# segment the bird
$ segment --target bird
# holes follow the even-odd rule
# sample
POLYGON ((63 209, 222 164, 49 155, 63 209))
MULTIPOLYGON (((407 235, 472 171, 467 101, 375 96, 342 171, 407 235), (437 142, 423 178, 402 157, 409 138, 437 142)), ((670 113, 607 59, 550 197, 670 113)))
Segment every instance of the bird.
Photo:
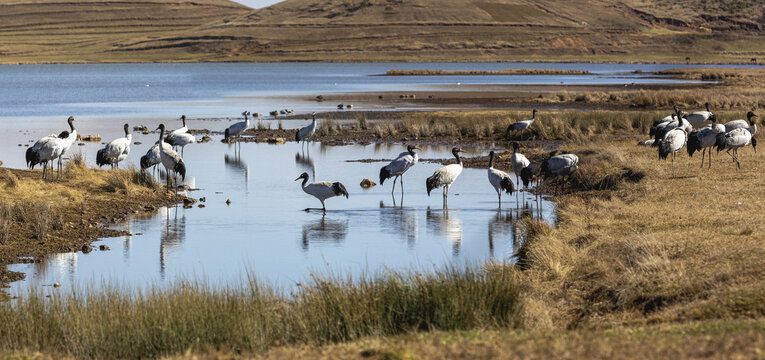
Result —
MULTIPOLYGON (((63 131, 58 136, 54 135, 49 135, 42 138, 26 151, 26 159, 30 169, 33 169, 35 165, 42 164, 43 168, 42 178, 45 179, 47 176, 47 169, 50 162, 51 167, 51 171, 53 171, 52 161, 60 157, 64 150, 67 144, 67 139, 70 135, 68 131, 63 131)), ((59 173, 60 175, 61 168, 59 162, 59 173)))
POLYGON ((654 121, 649 131, 649 136, 654 137, 657 129, 664 126, 675 119, 676 115, 679 110, 678 106, 677 105, 673 105, 673 109, 674 111, 670 114, 659 120, 654 121))
POLYGON ((724 149, 726 149, 726 153, 731 156, 736 164, 736 172, 740 167, 740 163, 738 157, 738 148, 748 145, 752 142, 753 138, 751 133, 748 129, 744 128, 738 128, 724 134, 724 149), (733 154, 729 153, 733 149, 733 154))
POLYGON ((68 126, 69 124, 70 130, 68 136, 64 140, 66 142, 61 154, 58 159, 59 170, 62 166, 62 161, 63 157, 66 153, 71 147, 77 139, 78 134, 73 124, 75 120, 74 116, 69 116, 67 120, 68 126))
MULTIPOLYGON (((161 159, 159 147, 161 145, 157 141, 140 159, 140 167, 142 172, 150 167, 155 167, 161 163, 161 159)), ((163 141, 162 145, 166 150, 168 149, 172 150, 172 147, 163 141)))
POLYGON ((303 141, 303 144, 313 136, 316 130, 317 126, 316 114, 315 111, 312 115, 313 120, 310 124, 302 128, 297 131, 295 137, 295 141, 298 142, 303 141))
POLYGON ((249 114, 246 110, 243 114, 245 118, 245 120, 234 124, 228 127, 225 131, 225 135, 224 139, 229 142, 231 138, 235 138, 239 139, 244 132, 250 127, 250 121, 247 115, 249 114))
POLYGON ((184 115, 183 114, 180 118, 182 121, 183 126, 181 128, 171 131, 170 134, 180 134, 187 133, 189 129, 188 128, 186 124, 186 116, 184 115))
POLYGON ((688 121, 683 118, 683 111, 678 110, 673 119, 673 120, 667 123, 663 123, 657 126, 654 136, 654 142, 653 146, 659 146, 661 141, 665 136, 668 132, 676 128, 681 128, 688 134, 693 131, 693 127, 688 121))
POLYGON ((697 131, 691 132, 688 136, 687 144, 686 148, 690 158, 693 156, 694 152, 701 151, 702 155, 701 167, 703 168, 704 161, 704 157, 708 149, 709 157, 709 168, 711 168, 711 151, 717 140, 717 135, 725 132, 723 125, 714 123, 710 126, 707 126, 697 131))
POLYGON ((165 146, 163 139, 165 128, 165 124, 160 124, 157 130, 159 130, 159 146, 158 146, 160 157, 160 161, 165 168, 168 175, 166 178, 166 185, 169 189, 169 174, 171 170, 174 174, 174 179, 179 173, 184 181, 185 180, 186 168, 183 160, 181 156, 171 148, 165 146))
POLYGON ((541 170, 541 162, 532 162, 521 170, 520 175, 524 188, 528 187, 532 180, 537 179, 537 185, 539 185, 540 174, 541 170))
POLYGON ((540 170, 545 179, 552 177, 553 178, 562 177, 562 187, 561 191, 565 190, 565 180, 569 179, 571 175, 577 171, 579 159, 577 155, 568 153, 557 155, 555 155, 542 162, 540 170))
POLYGON ((520 187, 520 176, 522 169, 528 166, 531 162, 524 155, 518 152, 519 148, 520 148, 520 144, 514 141, 512 145, 513 147, 513 152, 510 158, 511 165, 514 173, 516 176, 516 185, 520 187))
POLYGON ((96 162, 99 167, 106 165, 111 165, 112 168, 117 167, 120 162, 127 158, 130 151, 130 145, 132 140, 132 136, 130 133, 128 124, 124 124, 123 129, 124 127, 125 136, 114 140, 109 143, 102 149, 98 150, 96 158, 96 162))
POLYGON ((175 132, 177 131, 172 132, 166 136, 164 141, 168 144, 173 147, 179 146, 181 149, 183 155, 183 151, 186 145, 193 143, 196 143, 196 138, 191 134, 187 132, 175 132))
POLYGON ((711 112, 709 108, 709 102, 706 102, 705 105, 706 111, 696 112, 684 115, 684 119, 688 121, 694 128, 701 128, 705 126, 707 121, 712 121, 713 123, 717 121, 716 115, 711 112))
POLYGON ((495 156, 495 151, 490 151, 489 155, 488 178, 490 183, 494 188, 497 193, 499 206, 501 209, 501 194, 503 190, 508 194, 512 194, 515 190, 510 175, 503 171, 494 168, 493 164, 495 156))
POLYGON ((757 130, 756 123, 752 119, 758 116, 751 111, 747 112, 747 120, 740 119, 738 120, 733 120, 728 122, 724 124, 725 128, 725 133, 737 128, 749 128, 751 135, 755 135, 757 130))
POLYGON ((304 171, 295 181, 303 179, 301 186, 304 192, 317 198, 321 203, 323 212, 326 213, 325 200, 332 197, 339 196, 344 196, 349 199, 349 195, 344 185, 339 182, 319 181, 306 185, 310 176, 304 171))
POLYGON ((462 172, 463 168, 463 164, 458 153, 463 152, 459 147, 453 147, 452 152, 458 163, 444 166, 436 170, 431 177, 426 178, 426 188, 429 197, 431 192, 434 188, 443 187, 443 199, 444 205, 446 205, 448 193, 450 187, 462 172))
POLYGON ((399 154, 398 157, 393 160, 387 165, 380 169, 380 185, 382 185, 386 179, 394 177, 393 187, 391 193, 393 194, 395 187, 396 181, 400 176, 401 190, 403 195, 403 175, 406 171, 417 163, 420 158, 415 150, 419 150, 418 146, 411 145, 407 145, 407 151, 399 154))
POLYGON ((754 118, 758 116, 751 111, 747 112, 747 120, 735 120, 728 122, 724 124, 725 128, 725 134, 717 134, 717 139, 715 144, 718 152, 723 150, 726 146, 725 136, 732 131, 738 129, 747 129, 752 137, 751 143, 755 152, 756 152, 756 141, 754 138, 757 132, 757 125, 754 118))
POLYGON ((688 133, 684 127, 678 127, 666 132, 658 146, 658 152, 659 158, 665 160, 671 153, 672 157, 672 175, 674 178, 674 165, 675 153, 681 149, 686 144, 688 136, 688 133))
POLYGON ((508 126, 507 131, 522 131, 528 128, 532 125, 535 120, 535 116, 537 112, 537 109, 533 109, 531 119, 527 120, 519 121, 508 126))

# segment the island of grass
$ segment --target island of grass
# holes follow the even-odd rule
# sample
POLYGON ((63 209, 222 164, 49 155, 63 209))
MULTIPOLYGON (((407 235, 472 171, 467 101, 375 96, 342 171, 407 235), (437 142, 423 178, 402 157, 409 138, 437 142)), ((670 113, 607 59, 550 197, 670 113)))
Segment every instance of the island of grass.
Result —
POLYGON ((544 69, 515 69, 493 70, 447 70, 417 69, 409 70, 403 69, 391 69, 382 76, 477 76, 500 75, 590 75, 591 72, 583 70, 544 69))
MULTIPOLYGON (((110 229, 105 226, 125 219, 130 215, 154 210, 159 207, 178 203, 182 197, 166 190, 149 176, 134 169, 105 171, 87 168, 80 157, 76 156, 67 164, 59 181, 41 180, 41 170, 0 169, 0 286, 24 278, 23 274, 7 270, 7 265, 27 261, 36 261, 54 253, 78 251, 88 252, 92 249, 90 243, 101 238, 124 235, 125 231, 110 229)), ((4 296, 0 290, 0 299, 4 296)))

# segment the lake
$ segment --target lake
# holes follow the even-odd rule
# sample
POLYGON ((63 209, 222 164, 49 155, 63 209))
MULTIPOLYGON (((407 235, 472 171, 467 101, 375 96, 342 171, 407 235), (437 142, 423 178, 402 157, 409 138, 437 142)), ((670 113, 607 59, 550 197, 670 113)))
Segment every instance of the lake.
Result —
MULTIPOLYGON (((346 162, 361 159, 391 159, 405 149, 402 144, 327 146, 313 142, 305 152, 297 145, 242 144, 239 154, 214 134, 212 143, 188 145, 184 155, 188 170, 187 184, 200 189, 188 195, 207 198, 206 208, 163 208, 153 216, 133 218, 123 225, 132 236, 102 240, 112 250, 52 255, 38 263, 13 265, 11 270, 27 273, 27 280, 11 283, 11 294, 23 294, 29 289, 54 289, 48 285, 61 283, 60 291, 116 282, 130 289, 167 285, 181 279, 205 278, 212 286, 235 283, 251 274, 280 287, 291 288, 314 272, 344 275, 385 270, 425 270, 447 265, 478 264, 490 259, 509 261, 524 235, 517 219, 531 215, 555 223, 554 204, 525 193, 505 197, 504 210, 497 210, 496 196, 483 169, 466 169, 451 189, 448 212, 442 208, 440 190, 428 198, 423 181, 440 165, 420 162, 405 175, 405 198, 392 199, 389 183, 366 191, 358 185, 363 178, 375 179, 385 162, 346 162), (319 180, 341 181, 349 189, 350 199, 334 198, 327 201, 328 213, 305 212, 301 209, 320 206, 317 200, 303 193, 295 178, 304 171, 319 180)), ((678 81, 630 73, 638 69, 647 72, 685 66, 640 64, 578 64, 446 63, 330 64, 315 63, 235 64, 0 65, 0 159, 6 167, 23 168, 25 146, 45 135, 66 129, 66 117, 74 114, 79 134, 100 134, 105 142, 122 135, 122 123, 147 125, 153 130, 162 121, 171 129, 180 127, 179 114, 188 115, 190 129, 224 130, 244 110, 266 113, 270 110, 288 108, 303 114, 335 109, 335 105, 309 100, 319 94, 388 91, 438 90, 456 84, 592 84, 669 83, 678 81), (592 71, 590 76, 373 76, 394 69, 501 70, 510 68, 548 68, 592 71)), ((156 139, 154 135, 133 134, 136 144, 124 165, 134 165, 156 139)), ((431 146, 420 151, 423 158, 450 158, 449 146, 431 146)), ((90 165, 100 144, 88 143, 69 151, 82 153, 90 165)), ((309 120, 296 119, 283 122, 288 129, 306 126, 309 120)), ((485 155, 492 147, 466 149, 466 156, 485 155)))
MULTIPOLYGON (((306 280, 311 273, 356 274, 384 270, 429 270, 447 265, 479 264, 487 260, 510 261, 524 234, 518 220, 523 216, 542 217, 545 221, 555 222, 554 204, 526 193, 503 196, 503 210, 498 210, 496 194, 488 182, 485 169, 465 169, 450 191, 448 211, 443 208, 440 188, 427 197, 424 181, 440 164, 420 162, 407 172, 404 179, 405 193, 402 200, 398 186, 394 198, 391 194, 391 182, 366 190, 360 187, 361 180, 368 177, 376 181, 379 169, 385 162, 345 162, 365 158, 391 158, 405 149, 400 145, 371 145, 325 146, 314 142, 304 152, 296 142, 280 145, 246 143, 238 153, 233 146, 215 141, 210 143, 186 146, 185 157, 188 168, 187 183, 201 189, 188 194, 195 198, 206 197, 205 208, 168 207, 151 216, 133 218, 123 225, 133 236, 106 239, 93 245, 107 244, 111 250, 53 255, 39 263, 13 265, 9 269, 26 273, 28 279, 12 283, 10 293, 23 296, 28 288, 54 291, 50 284, 61 283, 58 291, 116 282, 128 288, 144 288, 149 284, 161 287, 179 280, 202 278, 214 285, 233 284, 251 275, 282 288, 290 288, 306 280), (302 172, 310 173, 311 179, 341 181, 348 190, 350 197, 327 199, 327 214, 302 209, 320 207, 319 201, 303 192, 295 178, 302 172)), ((423 146, 422 156, 430 158, 450 158, 450 147, 423 146)), ((489 148, 466 148, 466 156, 485 155, 489 148)))

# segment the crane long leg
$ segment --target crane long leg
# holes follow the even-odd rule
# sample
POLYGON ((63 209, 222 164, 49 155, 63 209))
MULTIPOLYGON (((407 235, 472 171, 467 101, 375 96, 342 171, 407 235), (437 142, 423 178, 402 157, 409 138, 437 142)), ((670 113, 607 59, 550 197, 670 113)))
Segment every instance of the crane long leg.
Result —
MULTIPOLYGON (((709 158, 708 163, 709 164, 708 168, 711 168, 712 154, 712 150, 711 152, 712 148, 710 146, 709 149, 709 153, 708 160, 709 158)), ((703 167, 703 164, 702 165, 703 167)))
POLYGON ((393 181, 393 185, 392 189, 391 194, 393 194, 395 189, 396 183, 397 178, 398 180, 398 176, 396 176, 393 181))
POLYGON ((498 201, 499 207, 501 210, 501 189, 498 189, 497 191, 498 197, 498 201))
POLYGON ((675 154, 673 151, 672 156, 672 177, 674 177, 674 164, 675 154))
POLYGON ((403 173, 400 177, 401 191, 403 197, 404 192, 403 177, 403 173))
MULTIPOLYGON (((701 168, 703 168, 706 152, 707 149, 703 149, 702 152, 701 168)), ((711 158, 711 153, 710 155, 710 160, 711 158)))

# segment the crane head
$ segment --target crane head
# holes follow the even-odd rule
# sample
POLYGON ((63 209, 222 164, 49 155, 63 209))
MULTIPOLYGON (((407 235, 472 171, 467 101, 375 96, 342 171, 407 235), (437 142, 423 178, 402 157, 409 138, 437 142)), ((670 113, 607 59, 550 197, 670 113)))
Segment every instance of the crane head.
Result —
POLYGON ((308 180, 309 176, 306 172, 303 172, 299 177, 294 180, 295 181, 297 181, 303 179, 308 180))

